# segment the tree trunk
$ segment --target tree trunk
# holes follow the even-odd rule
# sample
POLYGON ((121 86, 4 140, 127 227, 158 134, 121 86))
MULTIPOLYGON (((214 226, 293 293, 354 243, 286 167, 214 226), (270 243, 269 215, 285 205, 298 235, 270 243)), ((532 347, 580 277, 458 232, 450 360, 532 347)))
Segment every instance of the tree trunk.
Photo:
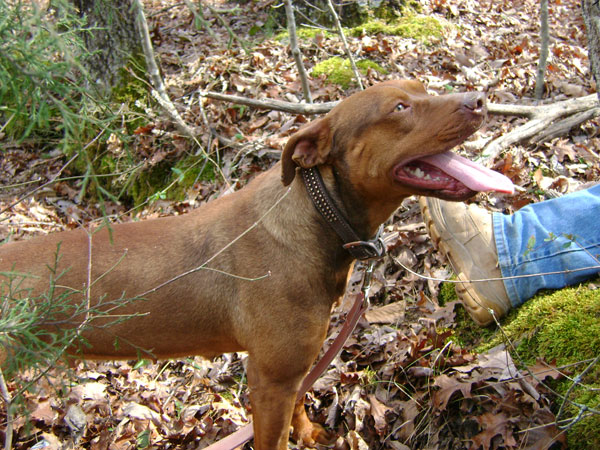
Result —
POLYGON ((598 0, 583 0, 583 15, 587 31, 588 43, 588 50, 592 73, 596 82, 596 88, 599 100, 600 100, 600 5, 598 0))
POLYGON ((87 51, 91 54, 86 59, 86 67, 91 75, 91 79, 96 81, 102 89, 109 90, 120 82, 121 68, 126 66, 132 57, 143 61, 143 55, 140 44, 138 31, 135 21, 135 16, 132 12, 132 0, 72 0, 82 16, 86 18, 89 31, 83 36, 87 51))

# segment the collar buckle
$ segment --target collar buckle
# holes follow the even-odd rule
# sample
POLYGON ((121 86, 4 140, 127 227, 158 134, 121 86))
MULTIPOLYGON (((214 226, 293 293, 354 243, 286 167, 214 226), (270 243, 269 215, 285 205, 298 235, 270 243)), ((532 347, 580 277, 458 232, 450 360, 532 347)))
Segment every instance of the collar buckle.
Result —
POLYGON ((356 241, 347 243, 343 245, 343 248, 349 251, 357 260, 364 261, 368 261, 382 258, 386 253, 386 247, 382 237, 383 225, 381 225, 376 235, 373 239, 366 241, 356 241))

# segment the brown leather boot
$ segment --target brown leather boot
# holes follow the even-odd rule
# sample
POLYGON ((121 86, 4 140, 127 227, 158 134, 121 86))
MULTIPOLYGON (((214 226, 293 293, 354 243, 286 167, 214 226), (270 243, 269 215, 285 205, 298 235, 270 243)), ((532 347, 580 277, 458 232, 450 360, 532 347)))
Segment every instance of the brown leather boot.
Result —
POLYGON ((435 246, 447 256, 458 278, 462 282, 456 285, 457 295, 474 321, 482 327, 493 322, 492 310, 497 318, 503 317, 512 306, 502 280, 473 282, 469 280, 484 280, 502 277, 498 264, 498 257, 494 239, 491 213, 475 205, 467 205, 461 202, 451 202, 422 196, 419 201, 424 221, 435 246))

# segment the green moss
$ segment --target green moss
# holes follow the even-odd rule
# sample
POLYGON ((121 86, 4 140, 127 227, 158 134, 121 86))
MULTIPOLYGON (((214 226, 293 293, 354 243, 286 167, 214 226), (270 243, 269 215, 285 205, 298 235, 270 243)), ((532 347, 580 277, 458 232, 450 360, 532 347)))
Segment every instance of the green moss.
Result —
MULTIPOLYGON (((537 355, 557 360, 557 364, 564 364, 588 358, 595 356, 600 346, 600 290, 591 290, 584 286, 579 286, 536 296, 511 313, 503 328, 508 337, 514 341, 522 341, 520 347, 526 361, 534 361, 537 355)), ((503 336, 498 332, 495 337, 480 350, 490 348, 502 342, 503 336)))
POLYGON ((159 198, 166 198, 166 193, 160 194, 168 185, 171 174, 170 165, 167 161, 162 161, 162 162, 147 170, 140 172, 132 183, 128 193, 133 200, 134 205, 138 205, 142 203, 152 196, 158 195, 159 198))
POLYGON ((353 36, 359 37, 365 35, 374 35, 378 34, 395 35, 413 39, 427 43, 442 37, 444 33, 444 26, 438 19, 429 16, 413 15, 408 15, 391 22, 386 22, 379 20, 372 20, 349 30, 349 33, 353 36))
POLYGON ((172 173, 170 182, 177 181, 173 187, 169 192, 167 197, 174 200, 184 200, 186 191, 199 181, 213 181, 216 175, 214 165, 209 162, 205 164, 205 158, 202 156, 191 156, 181 160, 171 169, 172 173))
POLYGON ((114 86, 111 91, 111 99, 114 103, 125 105, 129 112, 133 112, 129 116, 135 118, 126 122, 125 125, 129 133, 131 133, 140 126, 147 124, 148 120, 146 109, 149 109, 147 105, 150 101, 149 97, 148 86, 144 81, 147 76, 143 56, 136 58, 130 58, 127 67, 119 69, 119 81, 118 85, 114 86))
MULTIPOLYGON (((337 84, 344 88, 348 87, 355 82, 354 75, 351 67, 350 60, 339 57, 332 57, 315 65, 312 71, 312 76, 318 76, 326 74, 328 83, 337 84)), ((366 74, 368 69, 372 69, 385 75, 388 71, 378 64, 370 60, 361 60, 356 62, 357 67, 362 74, 366 74)))
MULTIPOLYGON (((569 366, 571 374, 575 376, 583 371, 589 360, 595 358, 600 350, 600 290, 591 290, 584 285, 541 294, 531 299, 508 316, 503 326, 504 332, 512 342, 517 344, 517 354, 527 364, 532 364, 540 357, 548 361, 555 361, 557 366, 569 366)), ((584 419, 569 429, 568 436, 570 449, 579 449, 600 448, 600 417, 596 415, 584 419)), ((600 409, 600 368, 597 364, 583 377, 582 384, 572 390, 570 399, 594 409, 600 409)), ((492 338, 477 349, 482 352, 504 341, 504 335, 497 331, 492 338)), ((574 382, 566 378, 554 386, 557 392, 564 395, 574 382)), ((564 418, 575 417, 580 412, 576 406, 568 406, 564 418)), ((556 405, 563 401, 557 398, 556 405)))
MULTIPOLYGON (((441 284, 440 291, 438 295, 438 302, 440 306, 444 306, 447 303, 453 301, 458 300, 455 288, 455 283, 445 282, 441 284)), ((450 279, 456 279, 455 276, 450 279)))
POLYGON ((149 199, 166 199, 180 201, 185 199, 186 192, 196 181, 207 181, 215 179, 215 169, 212 163, 204 164, 205 160, 203 156, 189 156, 173 164, 173 161, 165 160, 151 168, 139 173, 135 180, 128 189, 128 194, 132 197, 134 205, 139 205, 149 199))

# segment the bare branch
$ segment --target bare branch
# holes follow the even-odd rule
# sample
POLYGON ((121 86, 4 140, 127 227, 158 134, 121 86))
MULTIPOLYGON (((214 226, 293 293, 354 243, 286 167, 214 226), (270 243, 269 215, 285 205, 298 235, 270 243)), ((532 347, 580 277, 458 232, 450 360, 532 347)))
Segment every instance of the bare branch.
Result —
POLYGON ((152 95, 169 115, 183 134, 193 138, 198 134, 195 130, 190 127, 181 117, 170 99, 156 63, 153 50, 147 23, 142 6, 139 0, 134 0, 133 5, 136 11, 138 26, 140 32, 141 42, 147 67, 155 90, 152 91, 152 95))
POLYGON ((12 398, 5 381, 1 368, 0 369, 0 393, 4 401, 6 412, 5 435, 5 440, 4 449, 8 450, 12 449, 13 425, 13 409, 12 398))
POLYGON ((295 20, 294 15, 294 11, 291 0, 285 0, 285 7, 291 51, 295 61, 300 77, 304 94, 304 97, 307 103, 312 104, 313 101, 308 80, 308 76, 303 63, 302 54, 298 46, 295 20))
POLYGON ((548 54, 549 41, 548 18, 548 0, 541 0, 540 9, 540 37, 541 41, 540 48, 540 53, 537 71, 535 90, 535 99, 541 99, 544 91, 544 81, 546 70, 548 54))
POLYGON ((261 100, 238 96, 223 94, 209 91, 207 92, 201 92, 200 95, 212 99, 234 103, 261 109, 275 110, 295 114, 304 114, 308 115, 319 114, 323 114, 329 112, 338 102, 330 102, 318 104, 309 104, 295 103, 271 99, 261 99, 261 100))
POLYGON ((571 99, 551 104, 536 106, 498 105, 490 104, 487 109, 493 114, 510 115, 512 111, 516 115, 527 117, 531 119, 524 124, 488 143, 480 157, 484 162, 493 160, 503 151, 512 145, 526 141, 542 142, 552 137, 556 136, 555 131, 569 126, 569 129, 584 122, 598 115, 600 111, 599 103, 596 95, 588 95, 588 96, 571 99), (578 115, 570 121, 561 121, 564 117, 578 115))
POLYGON ((596 107, 570 116, 558 122, 554 123, 550 126, 530 139, 534 142, 545 142, 554 138, 562 136, 566 134, 572 129, 596 117, 600 116, 600 107, 596 107))

